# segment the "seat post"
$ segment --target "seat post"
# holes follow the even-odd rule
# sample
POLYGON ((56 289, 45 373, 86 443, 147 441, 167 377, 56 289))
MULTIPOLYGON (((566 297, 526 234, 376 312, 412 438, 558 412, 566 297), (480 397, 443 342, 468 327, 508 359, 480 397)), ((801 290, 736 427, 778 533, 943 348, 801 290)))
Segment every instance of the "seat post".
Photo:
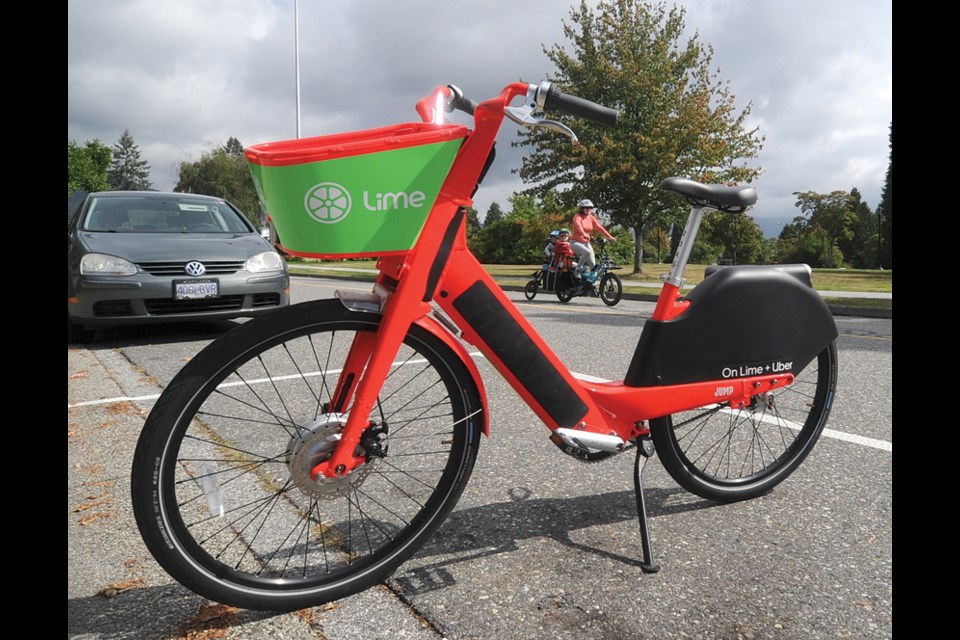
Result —
POLYGON ((670 272, 661 276, 661 280, 680 289, 683 283, 683 274, 692 253, 693 246, 703 217, 703 205, 694 205, 691 209, 675 255, 673 259, 670 272))

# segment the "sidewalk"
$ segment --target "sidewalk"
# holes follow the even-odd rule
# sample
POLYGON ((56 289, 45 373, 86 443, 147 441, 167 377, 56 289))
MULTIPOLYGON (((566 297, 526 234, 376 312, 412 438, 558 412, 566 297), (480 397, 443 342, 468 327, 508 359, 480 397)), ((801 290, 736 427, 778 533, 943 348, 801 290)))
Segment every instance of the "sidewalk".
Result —
MULTIPOLYGON (((892 318, 892 309, 885 309, 856 305, 856 299, 879 299, 892 300, 892 293, 837 291, 818 291, 821 297, 847 299, 851 300, 849 304, 827 304, 835 316, 857 316, 879 318, 892 318)), ((637 282, 623 280, 623 299, 650 301, 656 301, 658 292, 662 284, 657 282, 637 282)), ((368 275, 373 276, 378 273, 376 269, 326 266, 297 263, 291 267, 300 273, 290 275, 300 275, 311 276, 310 271, 339 272, 368 275)), ((522 291, 528 278, 502 277, 496 279, 503 289, 509 291, 522 291)))

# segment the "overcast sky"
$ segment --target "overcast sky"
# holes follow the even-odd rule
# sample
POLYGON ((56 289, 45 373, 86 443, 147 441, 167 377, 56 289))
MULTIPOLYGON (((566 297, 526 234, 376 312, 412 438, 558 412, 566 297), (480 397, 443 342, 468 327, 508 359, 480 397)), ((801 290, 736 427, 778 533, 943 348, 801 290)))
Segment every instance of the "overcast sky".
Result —
MULTIPOLYGON (((80 144, 96 139, 112 147, 128 129, 150 168, 154 189, 171 190, 177 182, 180 161, 193 161, 235 136, 244 146, 297 137, 296 26, 299 22, 300 130, 301 138, 418 120, 413 104, 437 85, 456 84, 477 101, 491 97, 513 81, 539 82, 554 70, 542 47, 566 42, 561 28, 575 0, 299 0, 299 21, 294 21, 294 0, 69 0, 68 5, 68 139, 80 144)), ((741 107, 753 103, 749 126, 757 126, 766 140, 757 162, 765 171, 755 183, 760 199, 751 212, 756 218, 798 216, 793 191, 859 190, 871 209, 878 205, 889 160, 889 126, 892 120, 892 3, 879 0, 680 0, 670 3, 685 8, 687 30, 715 48, 713 63, 741 107)), ((517 126, 505 120, 496 162, 474 199, 481 216, 494 200, 509 211, 508 196, 524 186, 511 170, 519 167, 519 151, 510 148, 517 126)))

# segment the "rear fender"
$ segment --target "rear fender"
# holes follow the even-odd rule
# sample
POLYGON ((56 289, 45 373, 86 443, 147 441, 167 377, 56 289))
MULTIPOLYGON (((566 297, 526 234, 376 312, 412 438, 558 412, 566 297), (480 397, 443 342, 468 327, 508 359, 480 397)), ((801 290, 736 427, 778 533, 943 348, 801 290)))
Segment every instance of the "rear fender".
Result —
POLYGON ((711 273, 686 296, 690 306, 681 314, 666 321, 646 321, 624 382, 626 386, 638 387, 682 384, 777 373, 798 372, 837 337, 838 332, 830 310, 811 285, 809 268, 805 265, 783 265, 779 266, 729 266, 711 273))

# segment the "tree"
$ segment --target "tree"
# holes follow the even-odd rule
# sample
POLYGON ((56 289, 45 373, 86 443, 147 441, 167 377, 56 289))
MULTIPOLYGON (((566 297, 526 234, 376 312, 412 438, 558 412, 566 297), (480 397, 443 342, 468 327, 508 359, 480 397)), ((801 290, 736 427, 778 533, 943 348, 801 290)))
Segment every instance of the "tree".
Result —
POLYGON ((474 247, 479 245, 482 232, 482 225, 480 224, 477 211, 473 207, 468 207, 467 212, 466 231, 467 243, 469 247, 474 247))
POLYGON ((117 143, 113 148, 113 160, 108 173, 109 182, 111 190, 149 190, 153 184, 149 181, 150 169, 148 162, 140 158, 140 151, 129 131, 125 130, 117 143))
POLYGON ((86 141, 82 147, 72 140, 68 140, 68 198, 77 190, 89 192, 110 190, 108 171, 110 167, 112 156, 110 148, 103 144, 99 139, 91 141, 86 141))
POLYGON ((225 145, 202 155, 200 160, 195 162, 180 162, 179 179, 173 191, 210 195, 226 199, 239 208, 254 226, 260 227, 264 223, 260 202, 240 142, 232 136, 225 145))
POLYGON ((701 238, 712 246, 720 249, 722 257, 729 259, 734 265, 755 264, 759 262, 763 253, 763 231, 753 218, 745 213, 711 212, 705 216, 705 220, 710 220, 705 227, 701 224, 701 230, 698 236, 698 242, 701 238))
POLYGON ((791 223, 785 225, 780 234, 777 243, 777 261, 783 263, 803 263, 819 267, 822 253, 819 248, 823 241, 818 239, 807 219, 803 216, 796 216, 791 223))
POLYGON ((829 268, 840 266, 843 259, 843 254, 839 246, 840 242, 852 239, 854 226, 857 220, 857 215, 853 208, 853 200, 850 193, 839 189, 828 194, 821 194, 813 192, 793 192, 797 199, 796 205, 805 216, 809 216, 809 225, 814 235, 819 236, 821 251, 819 265, 829 268))
POLYGON ((649 248, 644 250, 653 254, 657 263, 662 263, 665 253, 669 250, 670 242, 668 234, 661 226, 657 225, 652 227, 647 233, 646 244, 649 248))
POLYGON ((892 256, 893 218, 892 205, 892 123, 891 121, 889 137, 889 161, 884 185, 881 195, 881 200, 876 212, 879 219, 880 235, 878 239, 880 258, 879 267, 893 268, 892 256))
MULTIPOLYGON (((685 11, 639 0, 599 0, 595 9, 584 0, 570 12, 571 23, 564 22, 564 32, 571 45, 557 44, 543 51, 558 69, 552 80, 562 90, 619 110, 620 123, 611 129, 558 114, 550 116, 570 124, 581 141, 576 147, 557 134, 537 129, 522 131, 517 146, 533 146, 536 151, 523 159, 519 176, 532 186, 523 193, 541 194, 561 188, 567 205, 588 196, 609 212, 614 222, 633 229, 635 238, 643 238, 651 220, 667 229, 670 222, 682 218, 686 211, 682 200, 659 189, 660 181, 669 176, 685 176, 708 182, 740 182, 753 180, 761 170, 737 163, 755 157, 763 145, 757 129, 744 128, 752 105, 738 111, 728 85, 719 81, 719 73, 710 70, 714 50, 694 36, 681 45, 685 11)), ((642 243, 638 241, 634 252, 634 271, 641 271, 642 243)))
POLYGON ((849 241, 840 240, 839 246, 852 267, 859 268, 868 268, 875 267, 878 263, 878 221, 876 213, 863 201, 860 193, 855 187, 850 190, 851 208, 856 218, 852 226, 852 234, 849 241))
POLYGON ((503 219, 504 213, 497 202, 493 202, 488 208, 484 218, 483 225, 485 227, 489 226, 498 221, 503 219))

